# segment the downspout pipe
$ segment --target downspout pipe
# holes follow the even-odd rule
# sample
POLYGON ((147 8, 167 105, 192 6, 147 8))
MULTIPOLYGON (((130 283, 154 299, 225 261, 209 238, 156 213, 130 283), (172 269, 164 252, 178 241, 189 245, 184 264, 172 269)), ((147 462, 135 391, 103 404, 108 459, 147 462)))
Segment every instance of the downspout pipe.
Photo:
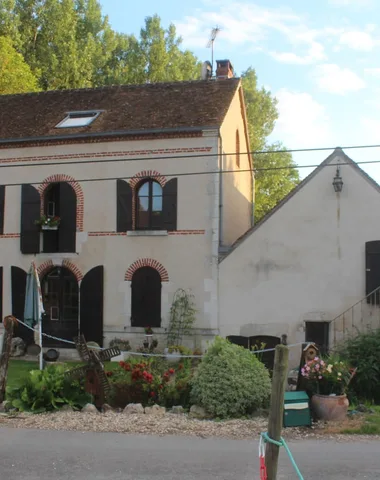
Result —
POLYGON ((221 135, 219 129, 219 247, 223 247, 223 172, 224 157, 223 154, 223 144, 221 135))

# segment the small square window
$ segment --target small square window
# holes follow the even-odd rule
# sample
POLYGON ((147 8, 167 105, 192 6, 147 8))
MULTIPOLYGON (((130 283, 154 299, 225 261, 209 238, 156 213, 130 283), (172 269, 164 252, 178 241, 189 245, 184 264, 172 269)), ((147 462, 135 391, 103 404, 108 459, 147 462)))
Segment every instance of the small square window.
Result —
POLYGON ((56 128, 72 128, 89 126, 99 115, 102 112, 98 111, 88 111, 84 112, 68 112, 66 118, 56 125, 56 128))

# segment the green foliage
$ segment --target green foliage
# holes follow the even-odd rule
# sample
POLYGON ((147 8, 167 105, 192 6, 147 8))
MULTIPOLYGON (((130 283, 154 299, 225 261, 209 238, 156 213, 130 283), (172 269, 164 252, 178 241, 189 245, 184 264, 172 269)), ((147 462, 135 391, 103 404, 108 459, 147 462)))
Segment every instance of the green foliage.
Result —
POLYGON ((295 166, 290 153, 285 152, 275 153, 286 148, 279 143, 267 144, 267 138, 273 131, 275 123, 278 118, 277 101, 266 88, 258 88, 257 76, 254 69, 250 68, 242 74, 242 78, 249 128, 250 147, 252 151, 264 151, 269 153, 253 154, 254 169, 258 169, 255 175, 255 205, 254 214, 256 223, 291 191, 299 182, 299 172, 294 168, 283 168, 295 166), (260 170, 269 168, 273 170, 260 170))
POLYGON ((350 385, 351 394, 355 395, 359 399, 363 399, 380 404, 380 329, 364 333, 360 333, 355 337, 349 338, 339 349, 339 354, 349 362, 354 367, 358 369, 350 385))
POLYGON ((170 315, 167 340, 169 346, 180 344, 183 337, 192 334, 192 329, 196 320, 196 311, 194 300, 194 296, 183 289, 179 289, 175 292, 170 311, 170 315))
POLYGON ((80 408, 91 401, 91 396, 86 393, 79 382, 65 378, 64 374, 66 370, 63 366, 59 366, 51 365, 42 371, 38 370, 33 370, 17 386, 11 387, 7 387, 7 399, 13 408, 17 408, 19 411, 37 413, 56 410, 65 405, 69 405, 74 408, 80 408))
POLYGON ((160 18, 156 15, 145 19, 145 28, 141 29, 139 40, 133 35, 120 34, 111 29, 107 16, 103 16, 99 0, 1 0, 0 5, 0 35, 7 36, 13 45, 24 57, 26 62, 38 77, 41 88, 45 90, 57 89, 95 87, 104 85, 187 80, 200 78, 200 63, 191 52, 181 50, 182 39, 177 36, 175 26, 171 24, 166 30, 162 27, 160 18))
POLYGON ((122 351, 129 351, 132 349, 131 348, 129 340, 125 339, 117 338, 115 338, 110 341, 109 347, 117 347, 122 351))
POLYGON ((0 37, 0 94, 10 94, 37 91, 37 81, 30 68, 26 63, 22 55, 15 50, 9 38, 4 37, 0 37))
POLYGON ((263 364, 248 350, 233 344, 224 338, 217 337, 206 353, 193 378, 191 396, 193 402, 205 408, 211 415, 222 418, 242 416, 248 414, 265 405, 269 398, 271 387, 269 373, 263 364))

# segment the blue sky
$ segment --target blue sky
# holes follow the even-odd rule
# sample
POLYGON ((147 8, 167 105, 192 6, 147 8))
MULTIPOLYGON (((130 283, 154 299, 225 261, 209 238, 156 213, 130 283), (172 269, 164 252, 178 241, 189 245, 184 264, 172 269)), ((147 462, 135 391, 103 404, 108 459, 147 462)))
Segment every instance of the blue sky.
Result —
MULTIPOLYGON (((210 50, 206 48, 209 32, 217 24, 222 30, 215 43, 215 58, 230 58, 238 75, 251 65, 256 69, 260 84, 268 88, 277 99, 280 117, 270 139, 283 142, 290 149, 373 144, 380 144, 380 118, 378 114, 380 106, 380 28, 375 23, 380 14, 380 3, 375 0, 255 0, 194 0, 185 3, 169 0, 135 2, 132 9, 128 0, 102 0, 103 10, 109 17, 113 28, 119 31, 138 34, 145 17, 157 13, 161 18, 164 26, 174 23, 183 39, 183 46, 190 49, 202 60, 210 60, 210 50)), ((300 165, 317 164, 324 160, 330 152, 294 153, 294 160, 300 165)), ((380 160, 380 148, 374 149, 346 150, 347 154, 356 161, 367 161, 380 160)), ((380 183, 380 165, 361 166, 380 183)), ((311 170, 304 168, 300 171, 303 178, 311 170)))

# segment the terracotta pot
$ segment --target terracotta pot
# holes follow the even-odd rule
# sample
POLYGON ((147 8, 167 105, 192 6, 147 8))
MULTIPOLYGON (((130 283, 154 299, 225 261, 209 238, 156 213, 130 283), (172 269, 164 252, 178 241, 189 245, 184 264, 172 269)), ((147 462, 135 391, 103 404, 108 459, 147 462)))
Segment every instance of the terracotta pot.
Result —
POLYGON ((349 402, 346 395, 342 395, 332 396, 316 394, 312 396, 311 403, 312 408, 318 418, 318 419, 326 421, 341 421, 346 418, 349 404, 349 402))

